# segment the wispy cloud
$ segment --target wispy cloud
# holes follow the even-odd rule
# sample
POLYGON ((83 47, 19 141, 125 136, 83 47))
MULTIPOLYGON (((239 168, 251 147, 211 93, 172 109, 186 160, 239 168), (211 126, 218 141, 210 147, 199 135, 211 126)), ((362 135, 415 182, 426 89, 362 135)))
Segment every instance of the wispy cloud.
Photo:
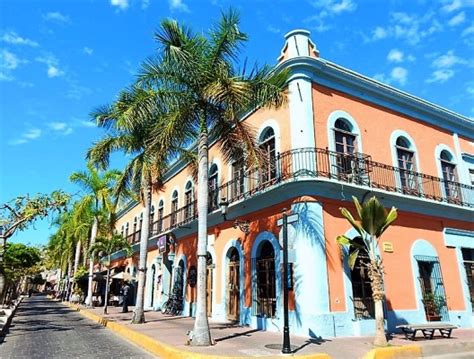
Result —
POLYGON ((14 77, 12 73, 18 66, 24 63, 27 63, 28 61, 21 59, 16 55, 6 49, 2 49, 0 52, 0 81, 13 81, 14 77))
POLYGON ((169 7, 171 11, 186 12, 190 12, 189 7, 181 0, 169 0, 169 7))
POLYGON ((59 133, 63 135, 68 135, 72 133, 73 131, 72 127, 70 127, 67 123, 63 122, 51 122, 47 124, 50 129, 57 133, 59 133))
POLYGON ((470 7, 474 7, 474 1, 472 0, 442 0, 442 4, 443 2, 445 4, 441 7, 441 11, 445 12, 446 13, 450 13, 460 9, 470 7))
POLYGON ((271 25, 268 25, 266 29, 268 29, 266 30, 272 33, 279 34, 281 32, 280 28, 275 27, 271 25))
POLYGON ((473 22, 470 26, 463 30, 462 34, 461 35, 462 37, 466 37, 470 35, 473 35, 474 33, 474 24, 473 22))
POLYGON ((455 72, 451 69, 442 69, 438 70, 435 70, 431 75, 425 82, 430 83, 443 83, 445 82, 454 76, 455 72))
POLYGON ((59 66, 59 62, 56 57, 52 54, 48 53, 48 54, 36 58, 35 60, 38 62, 45 64, 47 67, 47 76, 50 78, 60 77, 65 75, 65 73, 59 66))
POLYGON ((364 40, 367 42, 376 41, 388 38, 395 38, 403 40, 412 45, 416 45, 423 39, 427 38, 437 32, 442 31, 443 27, 439 21, 434 17, 435 13, 433 12, 428 12, 422 16, 415 14, 409 14, 402 12, 394 12, 390 14, 389 26, 378 26, 374 28, 369 36, 364 35, 364 40))
POLYGON ((142 4, 141 6, 142 10, 144 10, 148 8, 150 4, 150 0, 142 0, 142 4))
POLYGON ((413 55, 409 55, 405 56, 404 52, 398 49, 391 49, 387 55, 387 60, 390 62, 398 63, 402 63, 406 61, 412 62, 416 59, 413 55))
POLYGON ((318 32, 324 32, 331 29, 333 27, 328 24, 327 20, 343 13, 353 12, 357 7, 356 3, 351 0, 316 0, 311 3, 319 12, 318 14, 310 16, 303 20, 303 22, 308 23, 312 29, 318 32))
POLYGON ((62 23, 65 24, 70 23, 70 17, 59 12, 49 12, 45 14, 44 13, 43 18, 44 20, 58 23, 62 23))
POLYGON ((465 13, 464 11, 460 13, 451 18, 448 22, 448 25, 452 27, 459 25, 465 21, 465 13))
POLYGON ((38 128, 32 128, 22 134, 17 138, 9 141, 8 143, 11 145, 17 145, 24 144, 32 140, 34 140, 38 138, 42 135, 42 130, 38 128))
POLYGON ((121 10, 125 10, 129 7, 129 3, 128 0, 110 0, 110 4, 113 6, 117 7, 121 10))
POLYGON ((388 76, 384 74, 380 73, 373 76, 373 78, 377 80, 378 81, 383 82, 389 84, 397 83, 399 85, 403 86, 407 83, 408 77, 408 70, 403 67, 399 66, 393 68, 388 76))
POLYGON ((441 55, 434 59, 432 63, 432 66, 439 69, 440 68, 450 68, 456 65, 463 65, 469 63, 463 58, 459 57, 455 55, 453 50, 449 50, 446 54, 441 55))
POLYGON ((88 55, 92 55, 94 51, 93 49, 86 46, 84 47, 83 48, 83 53, 87 54, 88 55))
POLYGON ((8 31, 3 34, 0 38, 1 41, 9 44, 16 45, 22 45, 34 47, 38 47, 39 45, 37 42, 27 38, 22 37, 15 32, 13 31, 8 31))

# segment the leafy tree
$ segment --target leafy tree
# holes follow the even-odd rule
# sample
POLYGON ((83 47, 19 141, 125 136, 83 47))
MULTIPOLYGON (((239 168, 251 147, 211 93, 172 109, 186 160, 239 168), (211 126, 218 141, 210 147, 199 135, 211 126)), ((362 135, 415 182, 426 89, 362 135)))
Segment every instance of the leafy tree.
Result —
POLYGON ((154 59, 148 60, 142 67, 138 82, 147 88, 152 87, 166 107, 166 115, 157 122, 155 133, 155 141, 160 149, 170 146, 179 154, 179 148, 187 147, 190 143, 197 142, 198 162, 198 236, 197 253, 198 263, 196 316, 191 343, 193 345, 210 345, 211 341, 206 306, 206 265, 207 239, 209 138, 219 140, 218 145, 226 160, 240 159, 245 153, 248 167, 257 164, 261 158, 255 138, 253 129, 241 120, 244 115, 257 108, 264 106, 279 107, 286 102, 285 88, 288 77, 288 71, 275 71, 267 67, 253 69, 249 72, 237 70, 240 49, 248 36, 239 29, 240 20, 236 11, 231 10, 222 15, 218 24, 211 29, 208 34, 194 33, 188 28, 173 20, 164 20, 155 36, 159 46, 159 55, 154 59))
MULTIPOLYGON (((106 213, 114 213, 117 201, 114 195, 114 190, 117 180, 121 175, 121 171, 113 170, 103 172, 88 164, 87 171, 74 172, 70 177, 71 181, 81 186, 85 193, 83 197, 78 202, 77 209, 80 214, 86 211, 91 211, 93 216, 93 221, 90 233, 90 243, 89 247, 93 247, 98 232, 100 221, 100 216, 106 213)), ((91 254, 89 265, 88 291, 85 304, 92 307, 92 285, 94 265, 93 254, 91 254)))
POLYGON ((132 255, 132 250, 131 246, 126 239, 119 235, 115 234, 110 238, 99 237, 92 247, 89 248, 89 252, 94 255, 98 255, 102 257, 105 257, 105 261, 103 261, 107 268, 106 281, 105 302, 103 312, 105 314, 107 314, 108 304, 108 299, 110 283, 109 284, 110 276, 110 271, 111 255, 116 252, 120 251, 124 251, 127 256, 132 255))
POLYGON ((361 252, 370 258, 367 267, 375 305, 376 333, 374 344, 378 346, 382 346, 387 345, 384 326, 383 301, 385 297, 383 281, 383 276, 384 272, 382 259, 377 252, 381 236, 385 231, 397 218, 397 210, 393 206, 388 213, 375 196, 374 196, 361 205, 357 198, 353 197, 353 201, 356 208, 357 215, 356 220, 346 208, 340 208, 341 213, 349 222, 359 235, 362 241, 362 244, 355 239, 342 235, 337 237, 337 244, 350 248, 348 262, 351 270, 361 252))
POLYGON ((4 255, 6 240, 12 236, 16 231, 20 231, 25 229, 39 219, 43 219, 47 217, 50 212, 60 212, 66 209, 70 196, 62 191, 54 191, 50 194, 38 194, 33 197, 27 196, 20 196, 0 206, 0 297, 3 296, 5 285, 4 260, 4 255))
POLYGON ((134 86, 121 92, 117 101, 110 106, 105 106, 96 110, 92 114, 98 125, 108 129, 108 135, 93 145, 86 156, 92 163, 97 164, 102 168, 108 168, 111 153, 118 150, 126 154, 130 159, 117 183, 117 193, 123 193, 127 195, 131 195, 140 200, 144 208, 142 227, 140 238, 139 268, 136 304, 131 323, 141 323, 145 322, 144 307, 144 296, 146 280, 147 246, 149 234, 151 202, 153 188, 159 187, 162 172, 165 167, 165 147, 160 148, 152 143, 154 125, 162 112, 154 92, 134 86))

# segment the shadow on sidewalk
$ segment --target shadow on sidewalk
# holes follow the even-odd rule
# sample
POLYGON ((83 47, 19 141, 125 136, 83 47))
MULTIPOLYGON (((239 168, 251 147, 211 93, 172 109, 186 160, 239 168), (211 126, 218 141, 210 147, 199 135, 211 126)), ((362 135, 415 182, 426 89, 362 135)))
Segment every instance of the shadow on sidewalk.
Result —
POLYGON ((215 338, 215 342, 218 342, 230 339, 232 339, 244 336, 249 337, 254 333, 262 331, 259 329, 252 329, 247 331, 239 333, 236 333, 222 337, 218 338, 215 338))
POLYGON ((320 337, 316 337, 318 338, 311 338, 305 341, 304 343, 293 350, 292 353, 295 353, 310 345, 320 345, 326 342, 330 342, 331 340, 324 339, 320 337))

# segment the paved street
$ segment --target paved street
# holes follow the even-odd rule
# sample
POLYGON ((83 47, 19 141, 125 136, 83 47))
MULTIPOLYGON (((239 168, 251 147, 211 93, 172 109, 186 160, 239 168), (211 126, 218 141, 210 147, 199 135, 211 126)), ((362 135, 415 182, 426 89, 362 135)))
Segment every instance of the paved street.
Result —
POLYGON ((9 333, 0 345, 0 359, 13 358, 17 359, 24 358, 131 358, 154 358, 150 354, 116 336, 115 334, 66 307, 43 296, 34 296, 23 301, 14 317, 9 333))

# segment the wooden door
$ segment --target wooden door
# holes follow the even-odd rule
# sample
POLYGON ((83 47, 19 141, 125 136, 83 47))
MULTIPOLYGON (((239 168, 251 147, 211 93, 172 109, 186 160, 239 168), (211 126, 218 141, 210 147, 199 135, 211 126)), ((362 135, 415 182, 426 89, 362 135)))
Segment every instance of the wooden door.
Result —
POLYGON ((213 281, 213 266, 211 254, 207 253, 207 286, 206 290, 207 310, 207 316, 210 317, 212 316, 212 295, 213 289, 212 285, 213 281))
POLYGON ((240 270, 240 266, 238 261, 234 262, 229 262, 229 266, 228 270, 229 278, 227 286, 227 296, 228 300, 227 307, 227 319, 235 321, 239 320, 240 295, 239 274, 240 270))

